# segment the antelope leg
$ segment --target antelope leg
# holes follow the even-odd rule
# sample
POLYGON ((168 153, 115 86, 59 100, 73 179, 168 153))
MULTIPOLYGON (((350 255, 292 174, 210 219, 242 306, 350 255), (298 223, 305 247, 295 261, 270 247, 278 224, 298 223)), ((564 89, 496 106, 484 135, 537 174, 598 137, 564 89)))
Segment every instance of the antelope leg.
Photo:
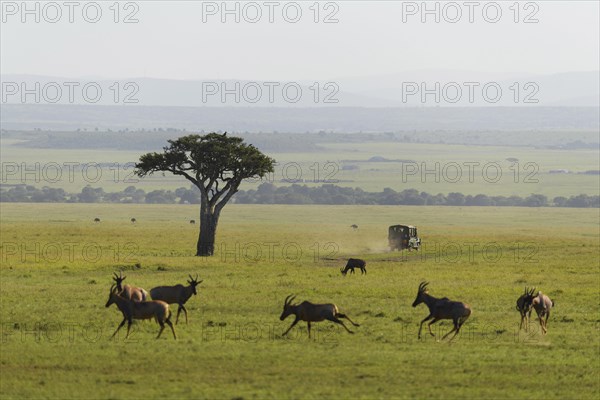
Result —
POLYGON ((178 324, 178 320, 182 309, 182 305, 179 305, 176 317, 176 321, 175 324, 178 324))
POLYGON ((457 324, 454 324, 454 326, 452 330, 447 333, 447 334, 442 337, 442 340, 444 340, 450 333, 455 332, 455 333, 451 340, 455 337, 458 331, 457 330, 457 324))
POLYGON ((520 331, 522 328, 526 317, 527 316, 522 313, 521 314, 521 319, 519 329, 520 331))
POLYGON ((181 306, 184 312, 186 321, 186 326, 188 323, 188 315, 187 310, 183 304, 182 306, 181 306))
POLYGON ((339 318, 344 318, 351 322, 353 325, 359 327, 360 325, 356 323, 353 322, 347 315, 340 313, 336 314, 337 315, 335 316, 339 318))
POLYGON ((456 330, 454 334, 450 339, 449 342, 451 342, 456 336, 459 332, 459 330, 456 330))
POLYGON ((122 327, 123 327, 126 321, 126 318, 124 318, 122 322, 121 322, 116 330, 111 337, 111 339, 114 337, 121 328, 122 327))
POLYGON ((175 340, 177 339, 174 329, 173 325, 169 319, 168 318, 165 322, 168 324, 171 329, 175 340))
POLYGON ((420 340, 422 328, 423 323, 427 321, 433 317, 431 314, 426 317, 426 318, 421 321, 418 333, 418 337, 420 340))
POLYGON ((296 318, 289 328, 281 335, 283 336, 287 335, 288 332, 299 322, 299 318, 296 318))
POLYGON ((157 339, 159 339, 164 329, 164 322, 159 322, 160 326, 160 329, 158 334, 156 338, 157 339))
POLYGON ((311 336, 311 322, 307 322, 307 325, 309 340, 311 336))
POLYGON ((326 319, 341 325, 351 334, 354 334, 354 332, 348 329, 346 325, 340 320, 334 316, 326 319))
POLYGON ((132 322, 131 320, 128 320, 127 333, 125 338, 127 339, 130 333, 130 330, 132 322))
POLYGON ((431 322, 429 322, 428 327, 429 333, 432 335, 430 336, 435 336, 435 335, 431 330, 431 325, 439 320, 438 318, 434 318, 431 322))
MULTIPOLYGON (((546 319, 543 322, 543 333, 546 334, 547 332, 547 323, 548 315, 546 315, 546 319)), ((542 321, 542 319, 539 320, 542 321)))

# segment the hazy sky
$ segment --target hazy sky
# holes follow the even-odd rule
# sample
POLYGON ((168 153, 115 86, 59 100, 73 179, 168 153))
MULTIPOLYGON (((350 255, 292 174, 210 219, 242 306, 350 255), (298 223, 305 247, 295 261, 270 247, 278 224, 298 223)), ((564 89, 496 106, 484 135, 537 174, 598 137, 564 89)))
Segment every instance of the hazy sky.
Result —
MULTIPOLYGON (((33 74, 76 77, 102 77, 106 78, 147 77, 182 79, 320 79, 397 73, 410 70, 433 69, 530 73, 548 73, 599 69, 599 2, 549 1, 519 2, 518 16, 513 2, 477 2, 471 9, 461 1, 449 5, 445 2, 428 2, 427 7, 433 10, 438 6, 440 22, 436 23, 434 14, 422 15, 422 2, 392 2, 354 1, 316 2, 228 2, 228 7, 234 11, 237 6, 240 23, 235 23, 236 14, 222 15, 222 2, 179 2, 139 1, 121 4, 118 15, 110 8, 114 1, 94 3, 80 2, 73 10, 73 22, 69 23, 69 8, 59 1, 61 17, 57 17, 57 9, 38 2, 40 22, 35 22, 35 14, 23 14, 19 2, 2 2, 1 49, 1 73, 6 74, 33 74), (99 4, 102 14, 97 23, 86 22, 96 18, 95 4, 99 4), (138 23, 122 23, 131 12, 138 23), (497 18, 497 4, 502 14, 497 23, 487 22, 497 18), (323 23, 326 16, 339 21, 335 23, 323 23), (523 23, 526 18, 537 19, 538 23, 523 23), (269 23, 270 9, 274 22, 269 23), (475 22, 469 22, 470 11, 475 22), (298 7, 303 14, 297 18, 298 7)), ((27 4, 33 10, 36 2, 27 4)))

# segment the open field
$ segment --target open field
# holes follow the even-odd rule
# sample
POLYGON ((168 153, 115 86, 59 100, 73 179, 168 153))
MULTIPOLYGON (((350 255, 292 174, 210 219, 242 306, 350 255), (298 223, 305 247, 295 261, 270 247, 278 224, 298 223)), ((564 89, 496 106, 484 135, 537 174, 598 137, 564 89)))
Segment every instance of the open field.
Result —
MULTIPOLYGON (((264 179, 282 187, 295 182, 316 187, 326 183, 379 192, 388 187, 398 191, 412 188, 433 194, 457 192, 473 195, 479 194, 527 197, 532 194, 542 194, 550 198, 583 194, 598 195, 598 175, 587 175, 582 172, 598 169, 600 161, 597 149, 556 149, 531 147, 389 142, 322 143, 322 152, 266 152, 278 162, 273 174, 264 179), (375 162, 369 161, 372 157, 406 161, 375 162), (570 173, 549 173, 553 170, 566 170, 570 173), (508 159, 518 159, 516 163, 508 159)), ((83 186, 101 187, 107 192, 121 191, 132 185, 147 191, 159 189, 171 190, 191 186, 187 180, 169 175, 155 174, 142 180, 133 174, 133 165, 145 151, 103 149, 56 149, 28 148, 16 146, 17 141, 4 138, 2 153, 3 167, 1 184, 30 184, 38 187, 47 186, 64 189, 70 193, 80 193, 83 186), (26 164, 30 172, 26 172, 21 163, 26 164), (69 165, 80 165, 71 171, 69 165), (81 165, 92 165, 84 170, 81 165)), ((240 188, 246 190, 257 187, 262 181, 245 182, 240 188)))
MULTIPOLYGON (((599 225, 597 209, 343 206, 227 206, 221 218, 217 240, 218 254, 208 260, 192 257, 198 228, 187 221, 197 217, 197 206, 108 205, 104 204, 1 204, 0 326, 0 397, 4 399, 37 398, 455 398, 596 398, 600 393, 600 304, 599 225), (156 341, 157 324, 135 322, 132 336, 125 341, 123 330, 114 341, 108 340, 122 318, 114 306, 105 309, 112 272, 124 267, 128 282, 149 289, 157 285, 183 283, 188 274, 198 274, 203 281, 198 294, 188 302, 190 322, 177 325, 177 342, 168 330, 156 341), (417 341, 418 323, 428 314, 425 305, 411 308, 419 281, 429 280, 431 295, 469 302, 474 312, 454 342, 438 342, 427 334, 417 341), (297 301, 332 302, 360 325, 352 336, 327 321, 313 325, 314 339, 307 339, 306 323, 300 322, 285 340, 280 336, 293 320, 279 321, 284 297, 292 292, 298 295, 297 301), (536 286, 556 302, 544 337, 536 321, 530 333, 518 332, 519 316, 514 303, 525 285, 536 286), (398 222, 417 225, 423 241, 422 252, 387 252, 387 226, 398 222), (338 270, 349 256, 367 259, 368 274, 342 277, 338 270)), ((447 321, 434 330, 439 337, 451 328, 447 321)))

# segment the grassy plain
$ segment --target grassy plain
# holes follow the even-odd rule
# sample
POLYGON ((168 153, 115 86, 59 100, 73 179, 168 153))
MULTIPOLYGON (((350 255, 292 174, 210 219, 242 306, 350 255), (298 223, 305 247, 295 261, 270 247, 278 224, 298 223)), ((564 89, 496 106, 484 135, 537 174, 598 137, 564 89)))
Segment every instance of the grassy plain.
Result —
MULTIPOLYGON (((198 214, 196 205, 1 204, 0 322, 0 398, 223 398, 597 398, 600 393, 600 307, 599 222, 597 209, 353 206, 338 207, 229 205, 224 209, 218 233, 218 254, 208 260, 192 257, 198 226, 187 223, 198 214), (156 285, 182 283, 190 272, 204 279, 198 295, 188 301, 190 322, 177 325, 177 342, 166 329, 159 341, 154 339, 159 327, 153 322, 135 323, 132 337, 108 340, 121 319, 116 308, 105 309, 112 272, 122 267, 129 283, 149 289, 156 285), (469 302, 474 312, 454 342, 438 342, 428 335, 417 341, 418 322, 428 314, 425 306, 411 307, 419 281, 430 280, 431 295, 469 302), (353 336, 325 321, 314 325, 315 337, 308 340, 305 323, 299 323, 286 339, 279 337, 293 320, 279 321, 283 300, 290 292, 312 302, 334 302, 360 325, 353 336), (528 334, 518 330, 519 317, 514 305, 525 285, 536 286, 557 303, 548 323, 549 335, 541 336, 537 322, 528 334), (390 253, 386 249, 388 224, 409 223, 417 225, 425 247, 419 252, 390 253), (342 277, 338 270, 349 256, 366 258, 368 274, 342 277), (358 223, 357 232, 348 227, 358 223)), ((434 330, 439 337, 451 328, 447 321, 434 330)))
MULTIPOLYGON (((599 169, 600 157, 597 149, 555 149, 530 147, 388 142, 349 142, 343 143, 320 144, 324 152, 302 152, 268 153, 279 162, 274 173, 265 179, 279 186, 289 186, 285 179, 312 186, 329 183, 372 191, 382 191, 386 186, 398 191, 412 188, 434 194, 456 192, 474 195, 478 194, 528 197, 532 194, 543 194, 552 199, 557 196, 569 196, 581 194, 598 195, 598 175, 587 175, 582 172, 599 169), (392 160, 406 160, 412 163, 388 162, 369 162, 371 158, 377 156, 392 160), (569 174, 551 174, 550 170, 569 170, 569 174), (517 158, 518 164, 506 160, 510 158, 517 158)), ((173 189, 190 186, 189 181, 170 175, 156 174, 141 180, 133 174, 133 166, 143 151, 48 149, 27 148, 16 146, 16 140, 4 139, 1 155, 3 161, 1 183, 6 184, 28 183, 37 186, 62 187, 68 192, 79 193, 86 184, 104 188, 106 192, 121 191, 131 185, 150 191, 158 189, 173 189), (30 172, 25 172, 22 163, 27 163, 30 172), (71 174, 70 165, 79 165, 71 174), (93 164, 84 171, 81 166, 93 164), (97 168, 96 164, 104 164, 103 168, 97 168), (17 169, 13 171, 13 162, 17 169)), ((261 182, 245 182, 241 188, 245 190, 257 187, 261 182)))

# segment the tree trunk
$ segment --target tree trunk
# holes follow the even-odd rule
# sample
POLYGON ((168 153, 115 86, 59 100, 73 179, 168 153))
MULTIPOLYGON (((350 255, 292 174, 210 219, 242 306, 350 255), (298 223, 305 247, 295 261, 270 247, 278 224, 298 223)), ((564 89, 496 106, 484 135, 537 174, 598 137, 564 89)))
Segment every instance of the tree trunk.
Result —
POLYGON ((212 256, 214 253, 214 248, 217 226, 219 217, 219 213, 211 212, 211 209, 201 210, 200 221, 200 227, 199 238, 197 244, 197 251, 196 256, 212 256))

